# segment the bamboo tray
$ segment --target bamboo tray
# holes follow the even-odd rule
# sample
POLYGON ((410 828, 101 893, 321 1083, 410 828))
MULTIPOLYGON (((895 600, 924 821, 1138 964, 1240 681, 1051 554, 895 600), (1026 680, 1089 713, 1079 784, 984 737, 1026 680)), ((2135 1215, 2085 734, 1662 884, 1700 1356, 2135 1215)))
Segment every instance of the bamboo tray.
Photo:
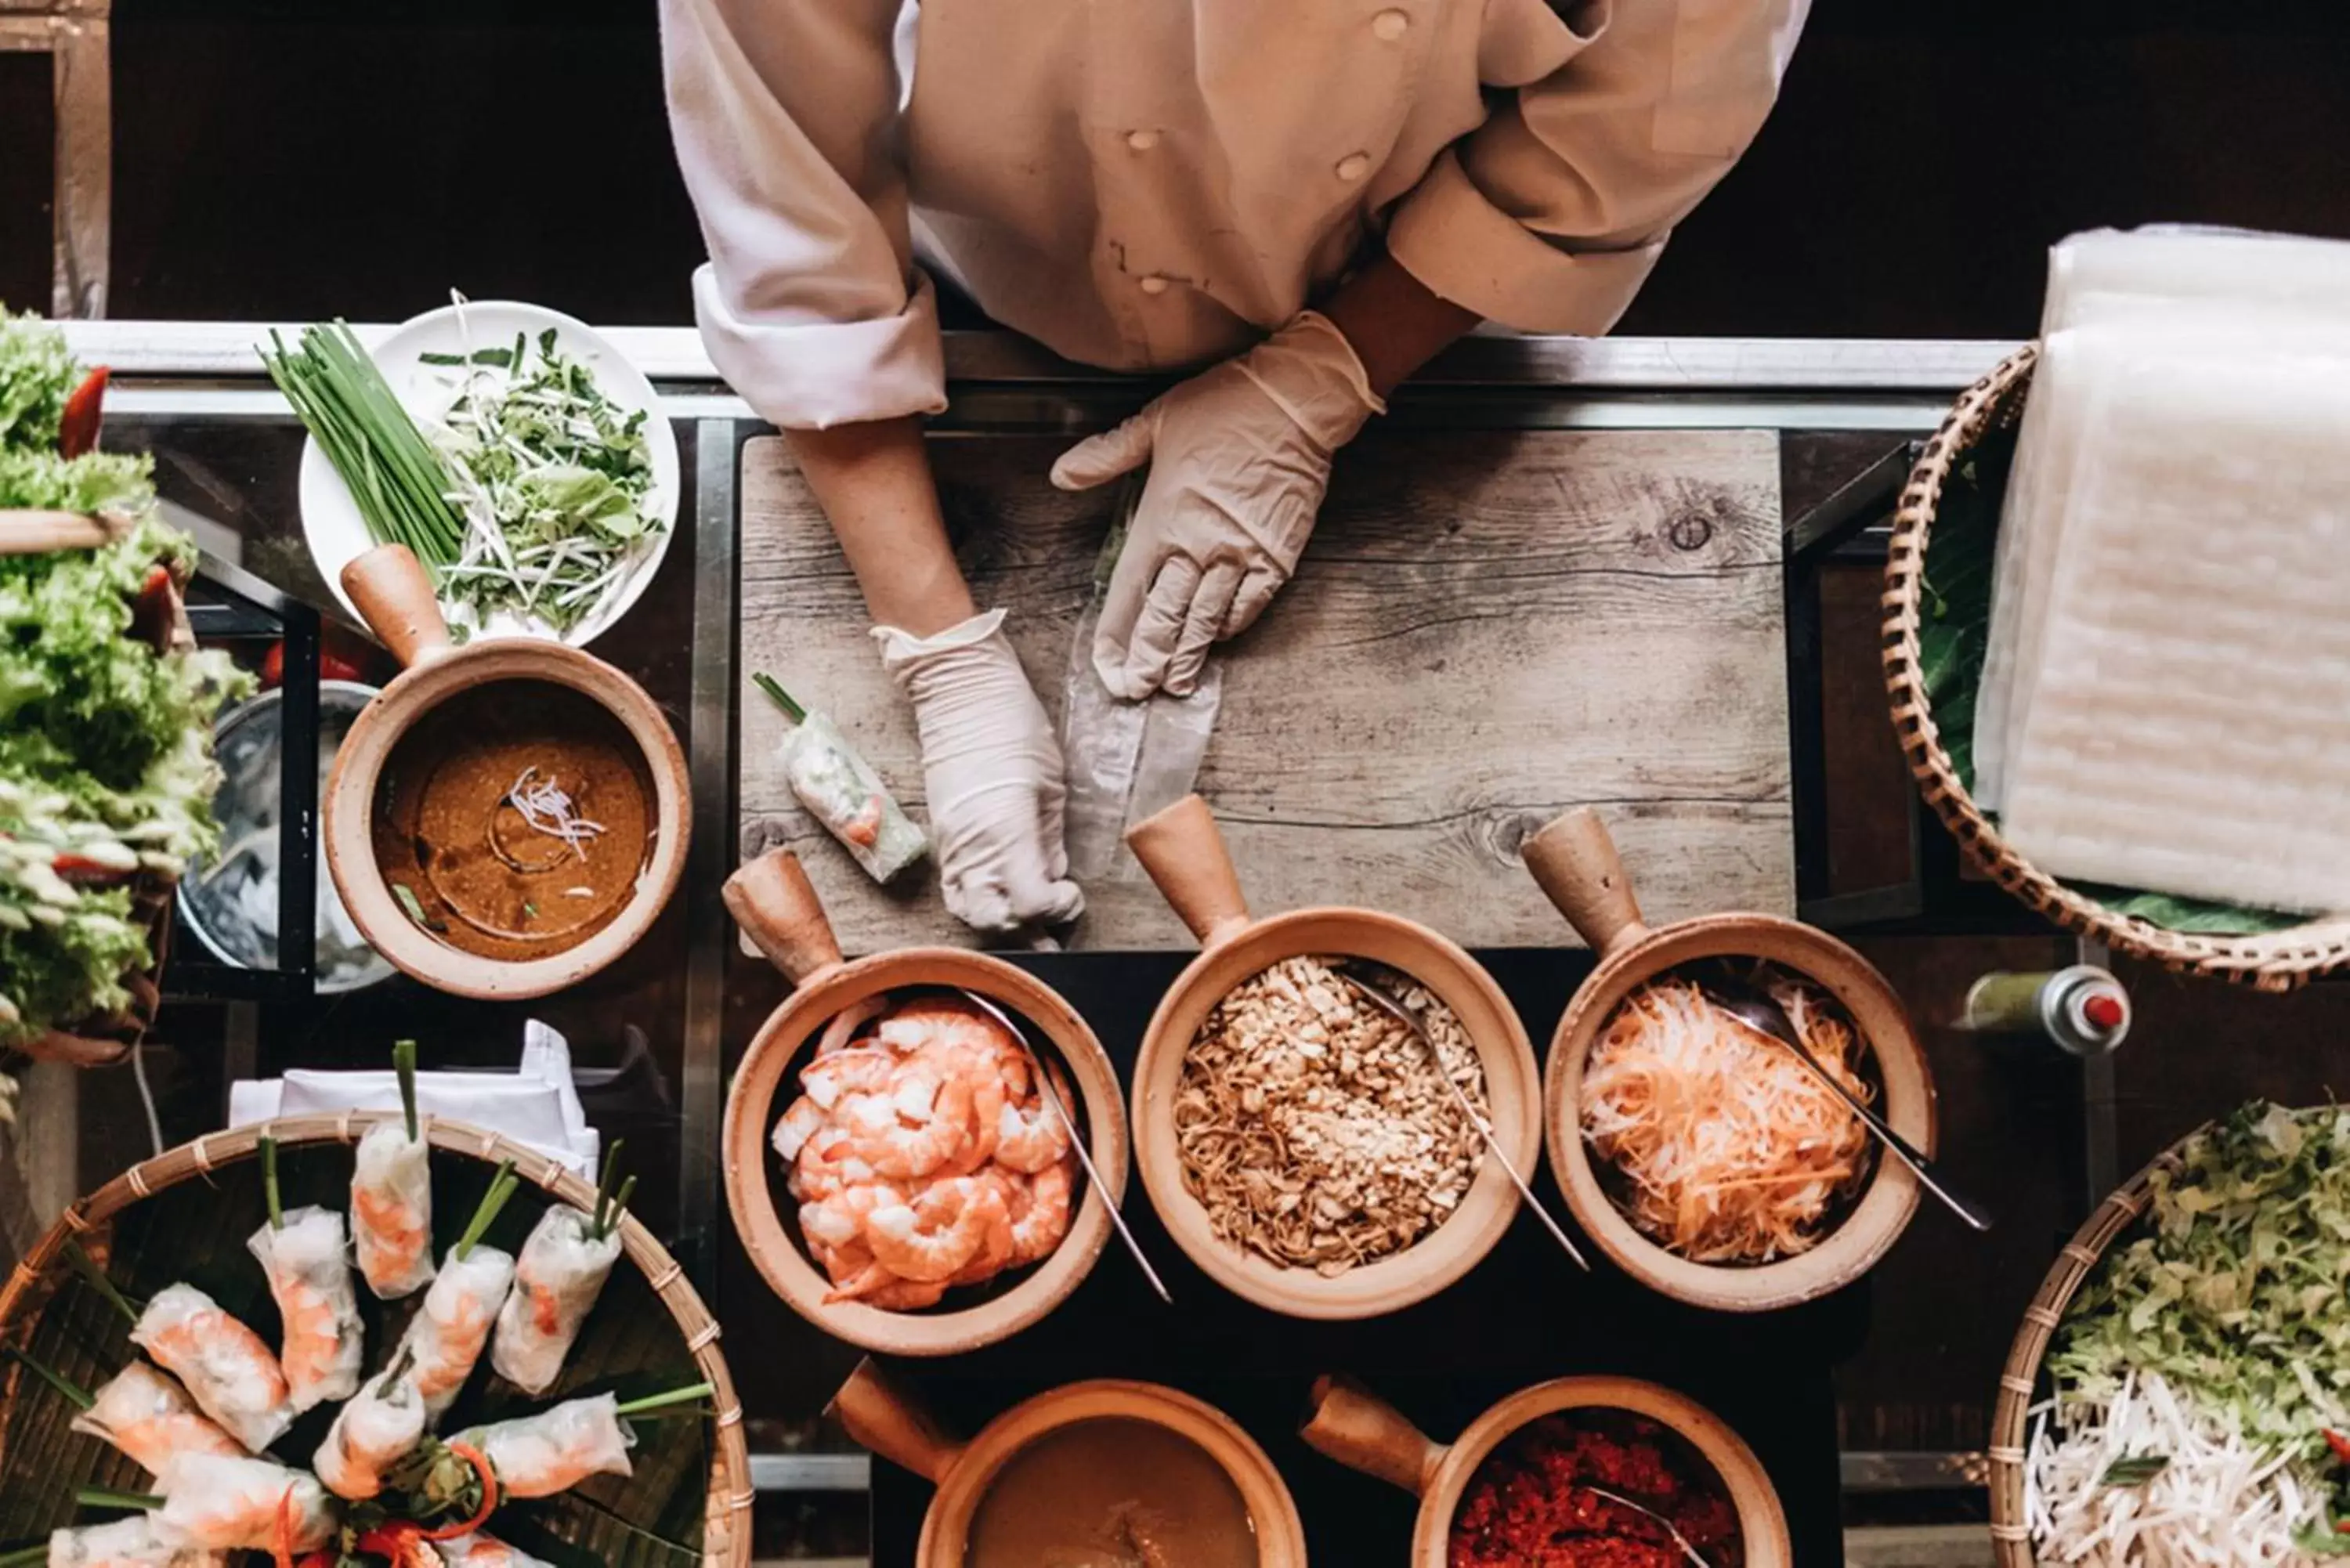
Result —
MULTIPOLYGON (((674 1259, 632 1215, 620 1227, 627 1266, 616 1270, 556 1387, 529 1399, 481 1372, 444 1424, 450 1431, 611 1386, 628 1397, 700 1379, 712 1385, 715 1413, 693 1442, 679 1441, 676 1422, 636 1450, 633 1478, 599 1477, 546 1504, 509 1504, 495 1522, 522 1546, 567 1564, 660 1568, 694 1562, 748 1568, 754 1496, 740 1405, 718 1343, 720 1329, 674 1259)), ((67 1243, 77 1242, 130 1293, 141 1298, 181 1278, 197 1284, 275 1345, 276 1313, 244 1242, 265 1212, 257 1150, 262 1136, 277 1139, 286 1202, 347 1207, 351 1147, 387 1112, 291 1117, 212 1135, 135 1166, 68 1209, 0 1287, 0 1345, 26 1351, 84 1387, 93 1387, 131 1358, 122 1318, 68 1264, 67 1243)), ((16 1544, 76 1521, 74 1492, 83 1486, 140 1490, 145 1475, 98 1439, 68 1434, 71 1403, 14 1364, 0 1381, 0 1543, 16 1544)), ((550 1158, 480 1127, 429 1118, 425 1133, 434 1148, 436 1251, 453 1237, 502 1159, 553 1199, 588 1208, 595 1189, 550 1158)), ((380 1303, 360 1291, 372 1367, 410 1303, 380 1303)), ((319 1440, 331 1410, 307 1414, 273 1451, 304 1455, 319 1440)), ((510 1204, 489 1240, 513 1251, 538 1210, 510 1204)))
POLYGON ((2350 914, 2329 916, 2264 933, 2230 934, 2176 931, 2117 911, 2035 867, 2009 845, 1963 785, 1938 730, 1926 685, 1919 647, 1930 534, 1950 474, 1987 435, 2013 429, 2020 420, 2040 350, 2036 342, 2021 348, 1963 393, 1929 441, 1902 493, 1890 538, 1883 597, 1882 656, 1895 732, 1925 800, 1971 858, 2002 888, 2062 928, 2176 971, 2210 975, 2272 992, 2293 989, 2317 976, 2350 967, 2350 914))

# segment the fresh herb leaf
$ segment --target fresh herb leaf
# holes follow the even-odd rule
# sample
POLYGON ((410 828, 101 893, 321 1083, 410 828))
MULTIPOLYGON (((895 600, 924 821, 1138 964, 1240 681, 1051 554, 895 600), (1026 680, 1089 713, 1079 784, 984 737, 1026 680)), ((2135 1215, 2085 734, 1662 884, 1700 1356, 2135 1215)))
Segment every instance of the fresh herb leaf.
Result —
POLYGON ((439 367, 461 367, 466 363, 464 355, 442 352, 421 352, 418 357, 421 363, 439 367))
POLYGON ((414 891, 404 883, 390 883, 392 892, 411 919, 421 928, 430 932, 440 933, 445 931, 445 925, 428 917, 422 904, 414 891))
POLYGON ((2132 1488, 2141 1486, 2154 1480, 2168 1468, 2170 1461, 2168 1455, 2142 1454, 2127 1456, 2112 1462, 2099 1479, 2099 1486, 2108 1488, 2132 1488))

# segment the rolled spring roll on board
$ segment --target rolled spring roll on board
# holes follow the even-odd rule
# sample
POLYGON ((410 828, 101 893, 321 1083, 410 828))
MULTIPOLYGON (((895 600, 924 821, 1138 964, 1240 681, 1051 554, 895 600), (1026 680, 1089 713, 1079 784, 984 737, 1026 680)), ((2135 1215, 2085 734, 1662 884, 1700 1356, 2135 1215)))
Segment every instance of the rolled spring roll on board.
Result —
POLYGON ((530 1395, 543 1394, 555 1384, 622 1250, 617 1224, 598 1233, 592 1215, 560 1203, 546 1211, 517 1255, 515 1284, 499 1315, 492 1363, 498 1375, 530 1395))
POLYGON ((380 1494, 384 1473, 412 1451, 423 1436, 427 1417, 425 1403, 404 1368, 368 1380, 357 1395, 341 1407, 313 1459, 313 1470, 328 1490, 348 1501, 366 1501, 380 1494))
POLYGON ((49 1536, 47 1568, 220 1568, 227 1562, 224 1553, 172 1542, 160 1534, 149 1515, 139 1515, 95 1525, 57 1530, 49 1536))
POLYGON ((928 851, 927 836, 905 814, 877 773, 827 715, 803 708, 773 678, 755 673, 753 680, 793 722, 777 749, 788 785, 804 808, 842 845, 876 884, 886 884, 928 851))
POLYGON ((608 1394, 565 1402, 535 1415, 470 1430, 460 1439, 478 1449, 491 1461, 506 1496, 527 1499, 553 1496, 598 1473, 627 1476, 633 1473, 629 1453, 635 1438, 619 1415, 617 1397, 608 1394))
POLYGON ((129 1337, 160 1366, 175 1376, 198 1407, 251 1452, 260 1452, 278 1438, 293 1419, 286 1377, 276 1356, 251 1329, 224 1311, 203 1291, 183 1283, 170 1286, 153 1296, 129 1337))
POLYGON ((283 1222, 266 1221, 249 1238, 248 1246, 262 1268, 284 1324, 279 1362, 286 1377, 289 1407, 297 1415, 322 1403, 347 1400, 357 1392, 364 1356, 364 1326, 359 1317, 348 1252, 348 1239, 344 1215, 321 1207, 309 1206, 286 1212, 283 1222))
POLYGON ((480 1359, 514 1282, 515 1259, 494 1246, 476 1245, 462 1259, 453 1250, 442 1265, 400 1345, 413 1356, 411 1378, 422 1400, 429 1424, 436 1423, 455 1400, 480 1359))
POLYGON ((2350 360, 2315 343, 2297 351, 2200 357, 2156 342, 2122 353, 2085 414, 2030 701, 2014 717, 2003 832, 2049 873, 2264 909, 2320 911, 2350 908, 2350 360))
POLYGON ((144 1361, 133 1361, 95 1392, 88 1407, 74 1418, 71 1429, 105 1439, 150 1474, 159 1474, 174 1455, 185 1452, 235 1456, 247 1451, 228 1432, 202 1412, 180 1384, 144 1361))
POLYGON ((269 1552, 277 1542, 281 1518, 290 1519, 294 1550, 299 1553, 324 1546, 336 1533, 337 1517, 331 1498, 314 1477, 264 1459, 192 1455, 174 1459, 160 1480, 165 1502, 156 1515, 159 1531, 170 1538, 209 1550, 269 1552))

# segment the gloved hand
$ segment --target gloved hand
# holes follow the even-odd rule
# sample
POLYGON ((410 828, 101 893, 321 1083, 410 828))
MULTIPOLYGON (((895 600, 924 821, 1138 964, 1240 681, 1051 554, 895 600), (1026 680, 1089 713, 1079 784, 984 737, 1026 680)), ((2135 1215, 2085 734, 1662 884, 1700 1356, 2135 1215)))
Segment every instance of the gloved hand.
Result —
POLYGON ((1211 643, 1246 629, 1295 570, 1325 493, 1333 453, 1386 407, 1372 390, 1354 348, 1326 317, 1308 310, 1249 352, 1212 368, 1160 396, 1133 418, 1072 448, 1055 462, 1051 478, 1063 489, 1087 489, 1150 462, 1149 478, 1107 592, 1094 646, 1095 668, 1114 695, 1138 700, 1162 687, 1177 697, 1191 692, 1211 643))
POLYGON ((1057 923, 1076 918, 1084 905, 1079 888, 1067 879, 1063 820, 1066 792, 1063 758, 1052 726, 1001 628, 1005 613, 996 609, 924 639, 888 626, 874 628, 885 668, 913 703, 924 764, 931 830, 948 910, 976 929, 1003 932, 1028 923, 1057 923))

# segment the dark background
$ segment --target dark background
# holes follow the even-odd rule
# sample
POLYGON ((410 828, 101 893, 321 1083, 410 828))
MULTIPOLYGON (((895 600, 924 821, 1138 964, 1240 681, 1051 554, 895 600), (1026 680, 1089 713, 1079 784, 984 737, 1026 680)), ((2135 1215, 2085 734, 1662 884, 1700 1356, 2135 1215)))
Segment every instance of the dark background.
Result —
MULTIPOLYGON (((436 303, 445 289, 536 299, 602 324, 685 323, 699 236, 672 161, 662 107, 653 0, 118 0, 114 26, 116 136, 112 316, 131 317, 399 319, 436 303)), ((1818 0, 1776 114, 1750 155, 1685 228, 1622 330, 1662 334, 2017 337, 2034 324, 2047 244, 2084 226, 2183 219, 2350 235, 2350 7, 2333 0, 1818 0)), ((47 300, 47 69, 43 57, 0 56, 0 296, 23 304, 47 300)))

